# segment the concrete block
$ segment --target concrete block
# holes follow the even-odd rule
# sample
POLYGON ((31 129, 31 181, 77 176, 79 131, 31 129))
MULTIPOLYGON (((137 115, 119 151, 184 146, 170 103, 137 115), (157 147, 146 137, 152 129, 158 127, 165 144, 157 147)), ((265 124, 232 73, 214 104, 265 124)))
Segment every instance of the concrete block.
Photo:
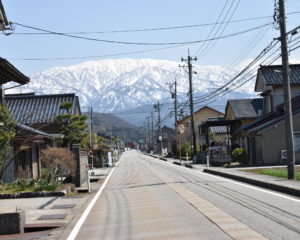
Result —
POLYGON ((19 212, 11 213, 4 213, 0 214, 0 235, 9 234, 15 234, 24 233, 25 217, 25 212, 23 211, 19 212))

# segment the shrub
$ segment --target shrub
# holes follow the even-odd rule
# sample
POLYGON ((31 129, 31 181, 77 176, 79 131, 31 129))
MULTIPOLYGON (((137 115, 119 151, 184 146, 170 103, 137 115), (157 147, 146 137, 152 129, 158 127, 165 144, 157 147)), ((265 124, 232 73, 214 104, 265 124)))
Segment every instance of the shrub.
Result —
POLYGON ((247 163, 248 163, 249 160, 248 157, 246 150, 242 148, 237 148, 233 150, 231 158, 232 160, 232 162, 247 163))
POLYGON ((49 183, 44 179, 39 179, 35 184, 34 192, 35 191, 55 191, 57 189, 58 185, 56 182, 49 183))
POLYGON ((181 152, 182 156, 186 156, 187 153, 190 157, 191 155, 191 146, 190 142, 187 142, 181 145, 181 152))
POLYGON ((57 148, 53 147, 55 148, 50 148, 41 151, 41 160, 45 168, 49 169, 44 171, 41 177, 41 178, 46 180, 49 184, 52 180, 57 181, 59 175, 60 176, 74 174, 76 166, 76 162, 74 158, 74 154, 69 150, 65 148, 57 148))

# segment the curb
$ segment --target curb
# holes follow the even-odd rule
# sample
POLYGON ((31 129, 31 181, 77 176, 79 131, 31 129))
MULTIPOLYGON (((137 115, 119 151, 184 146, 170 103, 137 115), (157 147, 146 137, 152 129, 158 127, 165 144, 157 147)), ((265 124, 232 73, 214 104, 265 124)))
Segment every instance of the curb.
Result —
POLYGON ((274 183, 265 182, 258 180, 244 177, 223 172, 209 169, 204 169, 203 172, 204 172, 215 175, 221 176, 227 178, 233 179, 238 181, 250 184, 264 188, 287 194, 298 197, 300 197, 300 190, 284 186, 273 184, 274 183))
POLYGON ((193 165, 191 164, 184 164, 185 167, 189 168, 193 168, 193 165))
POLYGON ((46 197, 56 197, 65 196, 65 193, 63 192, 20 192, 20 193, 2 194, 0 194, 0 199, 7 199, 24 198, 29 198, 46 197))
POLYGON ((173 161, 173 164, 178 165, 182 166, 181 165, 183 164, 179 163, 181 162, 173 161))

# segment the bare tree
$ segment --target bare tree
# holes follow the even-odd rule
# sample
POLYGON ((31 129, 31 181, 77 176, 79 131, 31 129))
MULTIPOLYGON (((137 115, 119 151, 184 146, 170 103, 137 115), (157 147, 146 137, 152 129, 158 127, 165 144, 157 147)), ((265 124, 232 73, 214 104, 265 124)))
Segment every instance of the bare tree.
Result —
POLYGON ((76 162, 74 156, 74 154, 69 150, 65 148, 61 148, 53 147, 54 148, 49 148, 41 151, 41 155, 40 159, 42 163, 46 168, 50 170, 53 175, 53 176, 56 180, 59 176, 73 174, 75 173, 76 166, 76 162))

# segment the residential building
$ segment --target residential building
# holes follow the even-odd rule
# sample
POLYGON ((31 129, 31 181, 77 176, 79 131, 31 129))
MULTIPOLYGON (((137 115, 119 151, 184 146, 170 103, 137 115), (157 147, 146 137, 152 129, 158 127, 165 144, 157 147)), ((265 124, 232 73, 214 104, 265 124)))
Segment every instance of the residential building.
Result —
POLYGON ((22 124, 17 124, 16 129, 16 135, 13 140, 12 146, 12 150, 5 160, 4 169, 2 180, 5 182, 10 182, 18 178, 37 179, 40 175, 41 167, 41 163, 39 159, 40 155, 40 150, 53 146, 55 138, 49 134, 22 124))
POLYGON ((66 94, 35 95, 34 93, 29 93, 25 94, 13 94, 5 96, 5 100, 9 109, 12 113, 15 120, 19 123, 32 127, 50 134, 59 134, 60 132, 61 124, 55 123, 54 118, 58 115, 68 113, 65 109, 60 109, 60 104, 64 102, 68 102, 73 103, 69 113, 73 115, 81 115, 81 112, 78 97, 74 93, 66 94))
MULTIPOLYGON (((194 113, 195 128, 196 138, 197 151, 200 151, 202 147, 205 143, 201 137, 200 139, 200 134, 198 128, 198 126, 205 122, 210 118, 217 118, 224 117, 224 114, 219 111, 208 106, 204 106, 195 112, 194 113)), ((187 142, 192 142, 192 137, 190 124, 191 124, 190 116, 186 116, 177 123, 179 124, 183 124, 184 126, 184 131, 183 133, 179 135, 181 144, 183 144, 187 142)))
MULTIPOLYGON (((272 66, 261 66, 257 75, 255 87, 255 91, 260 92, 264 102, 263 115, 255 121, 249 124, 244 126, 238 130, 239 132, 246 131, 248 132, 248 146, 250 161, 254 164, 276 164, 285 162, 284 154, 282 153, 286 150, 285 143, 285 132, 284 99, 282 74, 280 65, 276 65, 272 66)), ((294 132, 295 150, 296 162, 300 163, 300 67, 299 63, 294 65, 290 65, 290 73, 291 89, 293 114, 294 132)))
MULTIPOLYGON (((282 103, 283 103, 284 99, 283 83, 282 76, 281 65, 272 65, 270 66, 261 66, 258 70, 255 87, 255 91, 260 93, 263 98, 264 103, 264 107, 263 109, 265 114, 276 111, 276 107, 282 103)), ((291 94, 291 98, 300 95, 300 64, 290 64, 290 74, 291 94)))
POLYGON ((161 128, 162 136, 163 149, 165 149, 165 153, 168 154, 172 155, 175 154, 176 150, 176 141, 175 130, 172 128, 166 127, 168 126, 164 126, 161 128))
POLYGON ((33 93, 27 93, 25 94, 13 94, 5 96, 5 101, 9 110, 12 112, 13 118, 17 121, 16 135, 13 141, 12 148, 13 150, 6 161, 6 170, 3 179, 5 181, 11 181, 17 178, 26 178, 37 179, 40 174, 41 165, 40 158, 40 151, 49 147, 53 147, 57 146, 57 141, 61 140, 64 136, 60 134, 61 125, 56 123, 54 120, 55 116, 66 113, 66 110, 60 108, 60 104, 63 102, 71 102, 72 106, 70 113, 74 115, 81 115, 78 97, 73 94, 63 94, 41 95, 36 95, 33 93))
POLYGON ((3 84, 9 83, 10 82, 14 82, 21 85, 29 83, 30 79, 27 77, 16 68, 9 62, 6 59, 0 58, 0 104, 4 103, 4 93, 3 84))
POLYGON ((237 132, 236 130, 242 127, 251 123, 263 115, 263 98, 254 98, 252 99, 234 99, 228 100, 226 106, 225 111, 225 115, 224 119, 227 121, 231 121, 232 125, 231 126, 231 137, 233 148, 240 147, 244 148, 248 151, 248 143, 247 139, 248 133, 247 131, 241 131, 237 132))

